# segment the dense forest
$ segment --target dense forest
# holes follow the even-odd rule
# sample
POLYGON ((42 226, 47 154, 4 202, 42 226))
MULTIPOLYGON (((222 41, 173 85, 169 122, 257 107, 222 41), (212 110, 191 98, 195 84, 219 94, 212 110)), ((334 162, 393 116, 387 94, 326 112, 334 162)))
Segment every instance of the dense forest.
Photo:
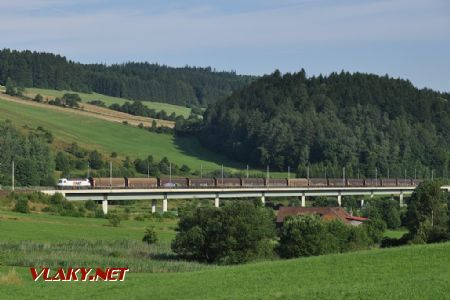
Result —
POLYGON ((42 128, 34 130, 26 130, 29 132, 26 135, 22 133, 9 122, 0 122, 0 185, 11 185, 11 177, 12 163, 14 160, 15 168, 15 184, 25 186, 54 185, 54 177, 53 172, 55 164, 53 158, 50 153, 49 145, 53 140, 52 134, 48 131, 42 128))
POLYGON ((344 166, 347 176, 386 177, 404 177, 414 177, 417 172, 417 177, 447 177, 450 157, 450 95, 426 89, 417 89, 409 81, 381 76, 357 73, 333 73, 329 76, 307 77, 303 69, 299 73, 282 75, 277 71, 261 78, 223 100, 211 105, 205 113, 201 139, 204 145, 238 160, 260 167, 269 165, 271 169, 285 170, 289 167, 300 176, 306 176, 308 171, 311 177, 342 176, 344 166))
POLYGON ((5 85, 9 77, 20 86, 43 88, 59 90, 69 90, 81 92, 95 92, 107 95, 135 100, 154 101, 189 106, 204 106, 228 95, 252 81, 253 77, 237 75, 233 72, 218 72, 209 68, 186 67, 176 68, 155 64, 130 62, 122 64, 107 65, 101 64, 82 64, 71 61, 62 56, 53 54, 27 51, 18 51, 3 49, 0 53, 0 84, 5 85))

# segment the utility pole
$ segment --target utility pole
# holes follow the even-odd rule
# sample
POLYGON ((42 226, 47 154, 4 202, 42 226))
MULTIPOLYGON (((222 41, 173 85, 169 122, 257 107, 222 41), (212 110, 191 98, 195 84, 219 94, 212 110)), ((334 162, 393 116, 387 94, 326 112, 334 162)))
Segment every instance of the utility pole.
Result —
POLYGON ((309 165, 307 168, 307 178, 309 181, 309 165))
POLYGON ((90 178, 90 165, 89 161, 87 162, 88 166, 87 178, 90 178))
POLYGON ((288 179, 290 179, 290 167, 288 165, 288 179))
POLYGON ((390 171, 388 167, 387 172, 387 178, 390 179, 390 171))
POLYGON ((14 159, 12 162, 12 191, 14 191, 15 181, 15 172, 14 159))
POLYGON ((414 172, 414 178, 416 181, 417 177, 417 171, 415 167, 414 172))
POLYGON ((110 160, 110 188, 112 188, 112 163, 110 160))
POLYGON ((202 179, 203 175, 203 167, 201 163, 201 170, 200 171, 201 175, 200 173, 202 179))
POLYGON ((345 187, 345 167, 343 167, 342 170, 343 174, 342 172, 343 184, 345 187))
POLYGON ((247 165, 246 168, 246 177, 249 178, 249 165, 247 165))
POLYGON ((406 186, 407 174, 406 167, 404 170, 404 176, 405 182, 404 180, 406 186))
POLYGON ((266 177, 268 181, 269 178, 269 165, 267 165, 266 177))

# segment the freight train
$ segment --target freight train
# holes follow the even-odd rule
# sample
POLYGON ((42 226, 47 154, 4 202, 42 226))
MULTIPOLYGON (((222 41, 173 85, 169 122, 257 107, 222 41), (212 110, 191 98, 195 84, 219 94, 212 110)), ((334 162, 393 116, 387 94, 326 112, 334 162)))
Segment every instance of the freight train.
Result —
POLYGON ((268 178, 270 179, 262 178, 135 178, 122 177, 118 178, 100 178, 78 179, 69 179, 63 178, 58 181, 57 189, 75 189, 94 188, 98 189, 105 188, 208 188, 221 187, 225 188, 242 187, 385 187, 408 186, 416 186, 422 181, 415 179, 348 179, 326 178, 293 178, 289 179, 285 178, 268 178))

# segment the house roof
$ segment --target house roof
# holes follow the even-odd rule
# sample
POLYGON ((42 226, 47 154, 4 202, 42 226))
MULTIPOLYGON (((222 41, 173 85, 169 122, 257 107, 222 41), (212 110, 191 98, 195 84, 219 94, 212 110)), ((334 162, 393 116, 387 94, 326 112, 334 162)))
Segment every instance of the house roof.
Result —
POLYGON ((310 214, 316 214, 320 216, 322 220, 330 221, 338 219, 345 223, 349 223, 351 221, 360 221, 360 222, 368 220, 367 218, 353 216, 346 212, 344 208, 340 207, 280 207, 277 216, 276 223, 283 223, 285 218, 291 216, 296 216, 310 214))

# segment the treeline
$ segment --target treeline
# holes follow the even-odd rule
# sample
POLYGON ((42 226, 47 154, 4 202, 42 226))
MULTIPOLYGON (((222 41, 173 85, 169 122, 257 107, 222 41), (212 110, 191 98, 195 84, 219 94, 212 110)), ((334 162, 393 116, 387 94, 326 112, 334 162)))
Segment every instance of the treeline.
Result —
POLYGON ((13 161, 15 166, 15 185, 20 186, 48 186, 54 184, 53 170, 55 165, 52 157, 50 151, 48 144, 53 141, 53 137, 51 133, 42 128, 34 130, 27 130, 28 134, 23 134, 11 125, 10 121, 0 122, 0 184, 4 186, 11 186, 12 182, 12 167, 13 161))
POLYGON ((118 97, 137 100, 148 100, 188 106, 204 106, 226 96, 250 82, 253 77, 237 75, 233 72, 220 72, 207 68, 188 67, 176 68, 155 64, 130 62, 122 64, 107 65, 101 64, 82 64, 71 61, 62 56, 48 53, 2 49, 0 53, 0 84, 5 85, 8 78, 14 80, 19 86, 45 88, 59 90, 71 90, 81 92, 95 92, 118 97))
POLYGON ((289 167, 300 176, 321 177, 340 177, 344 166, 347 177, 383 177, 404 177, 405 173, 409 177, 431 177, 432 170, 435 177, 445 177, 449 169, 450 125, 450 95, 426 89, 418 90, 409 81, 359 73, 333 73, 327 77, 321 76, 307 78, 304 69, 298 73, 281 75, 279 71, 263 77, 225 99, 210 106, 205 114, 201 137, 202 145, 259 168, 268 165, 275 170, 285 170, 289 167))
POLYGON ((57 152, 55 158, 55 166, 57 171, 61 171, 61 177, 71 178, 76 177, 75 175, 87 177, 110 177, 110 161, 112 164, 112 175, 115 177, 141 177, 146 176, 157 177, 171 174, 174 176, 185 176, 190 174, 191 170, 187 165, 179 165, 172 163, 165 157, 158 161, 154 159, 152 155, 148 155, 145 159, 137 158, 133 160, 128 157, 122 160, 117 159, 117 153, 113 152, 107 157, 96 150, 90 151, 80 147, 77 143, 73 143, 61 151, 57 152))

